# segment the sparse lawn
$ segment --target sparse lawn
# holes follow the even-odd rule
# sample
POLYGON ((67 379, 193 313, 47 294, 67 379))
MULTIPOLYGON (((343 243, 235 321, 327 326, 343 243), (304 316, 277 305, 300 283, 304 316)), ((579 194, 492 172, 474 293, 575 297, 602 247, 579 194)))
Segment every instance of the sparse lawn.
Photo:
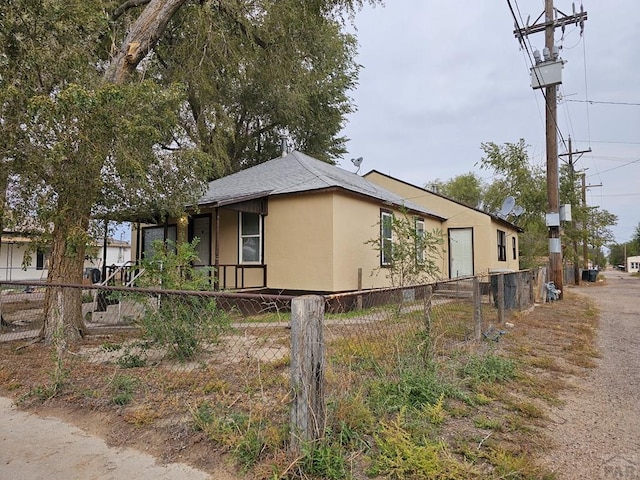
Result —
POLYGON ((131 333, 93 337, 61 358, 65 374, 55 396, 45 401, 36 392, 50 384, 54 352, 38 344, 16 351, 17 343, 0 344, 0 393, 16 398, 24 408, 37 405, 82 425, 100 425, 110 444, 142 447, 166 461, 181 460, 206 470, 228 461, 236 466, 239 478, 313 478, 470 479, 553 479, 535 461, 548 445, 544 432, 548 407, 558 405, 570 379, 595 366, 598 356, 595 341, 598 313, 592 304, 568 292, 562 302, 543 305, 526 314, 514 313, 507 319, 514 327, 496 325, 493 309, 485 305, 484 329, 491 324, 507 332, 493 341, 473 342, 472 308, 456 301, 433 305, 430 338, 425 333, 425 321, 420 308, 389 316, 390 309, 373 309, 357 313, 329 316, 324 336, 327 343, 327 432, 321 443, 307 446, 298 459, 287 455, 289 402, 288 330, 283 327, 264 328, 264 323, 289 322, 288 314, 275 313, 249 318, 247 327, 233 328, 189 362, 180 362, 155 352, 140 359, 141 346, 132 347, 131 333), (384 314, 384 322, 371 319, 384 314))

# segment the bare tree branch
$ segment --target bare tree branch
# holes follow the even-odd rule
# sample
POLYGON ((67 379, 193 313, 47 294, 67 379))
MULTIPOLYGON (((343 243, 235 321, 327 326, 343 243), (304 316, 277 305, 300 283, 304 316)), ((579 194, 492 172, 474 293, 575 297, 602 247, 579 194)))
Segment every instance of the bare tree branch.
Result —
POLYGON ((135 69, 140 62, 156 45, 172 17, 187 0, 150 0, 137 19, 121 46, 112 59, 105 75, 105 81, 117 84, 123 83, 126 79, 135 69))
POLYGON ((112 20, 116 20, 129 9, 137 7, 141 5, 148 4, 151 0, 127 0, 114 11, 111 18, 112 20))

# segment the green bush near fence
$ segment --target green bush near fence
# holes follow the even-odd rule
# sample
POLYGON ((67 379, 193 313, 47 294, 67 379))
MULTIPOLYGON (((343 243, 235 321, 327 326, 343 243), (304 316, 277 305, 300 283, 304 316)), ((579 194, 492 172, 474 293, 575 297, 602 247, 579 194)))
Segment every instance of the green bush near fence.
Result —
POLYGON ((149 307, 141 319, 140 324, 144 331, 145 337, 154 343, 168 348, 171 357, 181 361, 185 361, 194 358, 207 344, 216 342, 219 336, 229 325, 228 316, 218 308, 214 299, 191 297, 161 296, 158 307, 149 307))
MULTIPOLYGON (((217 342, 221 333, 227 329, 230 323, 228 315, 218 307, 215 299, 211 297, 191 295, 174 295, 159 295, 155 300, 147 301, 144 314, 139 322, 145 337, 153 343, 167 348, 170 356, 181 361, 191 360, 209 344, 217 342)), ((205 291, 211 288, 209 281, 208 271, 194 268, 194 264, 198 259, 196 248, 198 241, 197 237, 190 243, 178 243, 157 241, 153 242, 153 253, 142 262, 146 274, 141 277, 143 286, 159 287, 167 289, 194 291, 205 291)))

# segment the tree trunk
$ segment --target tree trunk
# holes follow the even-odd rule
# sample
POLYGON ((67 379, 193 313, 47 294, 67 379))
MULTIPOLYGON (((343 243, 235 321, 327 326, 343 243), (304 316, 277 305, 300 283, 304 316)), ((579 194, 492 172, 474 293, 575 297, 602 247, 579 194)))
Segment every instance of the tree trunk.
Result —
MULTIPOLYGON (((93 204, 90 200, 95 192, 86 192, 85 203, 80 202, 72 195, 59 203, 59 208, 68 211, 67 220, 55 222, 48 278, 48 283, 81 284, 84 261, 85 242, 79 239, 78 233, 87 233, 88 221, 93 204), (68 241, 75 237, 74 242, 68 241)), ((140 62, 156 45, 171 18, 187 0, 150 0, 134 24, 120 48, 114 55, 104 77, 106 82, 117 84, 124 83, 140 62)), ((50 344, 61 337, 66 341, 79 340, 85 336, 86 330, 82 316, 82 288, 56 287, 49 287, 45 297, 45 310, 44 323, 41 334, 46 344, 50 344)))
POLYGON ((140 62, 156 45, 170 20, 186 0, 151 0, 137 19, 123 43, 112 59, 105 75, 105 81, 118 84, 123 83, 131 73, 133 73, 140 62))
MULTIPOLYGON (((46 344, 52 344, 57 339, 62 338, 67 341, 76 341, 85 337, 86 329, 82 315, 82 288, 60 287, 47 287, 44 305, 44 322, 41 333, 46 344)), ((49 262, 48 283, 81 284, 84 261, 85 245, 81 242, 77 242, 78 248, 73 252, 68 251, 67 239, 73 232, 73 228, 84 228, 85 233, 89 222, 81 222, 81 225, 54 226, 51 257, 49 262)))

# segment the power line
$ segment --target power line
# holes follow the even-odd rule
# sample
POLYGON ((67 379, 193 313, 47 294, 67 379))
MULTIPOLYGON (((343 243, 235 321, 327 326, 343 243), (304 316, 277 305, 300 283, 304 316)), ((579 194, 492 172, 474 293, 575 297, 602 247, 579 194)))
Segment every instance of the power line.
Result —
MULTIPOLYGON (((610 168, 606 170, 598 172, 598 175, 603 175, 601 174, 605 173, 618 169, 625 167, 629 165, 634 164, 640 162, 640 158, 639 158, 630 162, 610 168)), ((592 174, 590 177, 593 176, 592 174)))
POLYGON ((566 102, 575 102, 591 104, 596 104, 615 105, 636 106, 640 106, 640 103, 628 102, 603 101, 585 100, 581 100, 567 99, 566 102))
POLYGON ((576 142, 589 143, 596 143, 613 144, 617 144, 636 145, 640 145, 640 142, 635 142, 615 141, 606 141, 586 140, 575 140, 576 142))
POLYGON ((603 197, 623 197, 640 196, 640 193, 625 193, 623 194, 601 194, 598 196, 603 197))
MULTIPOLYGON (((583 41, 583 70, 584 74, 585 94, 587 101, 589 98, 588 80, 587 71, 587 67, 586 44, 586 39, 583 31, 582 37, 583 41)), ((589 104, 587 104, 586 112, 587 128, 587 135, 590 140, 591 136, 590 115, 589 104)), ((582 8, 582 1, 581 3, 581 10, 582 8)), ((591 143, 588 144, 590 147, 591 143)))

